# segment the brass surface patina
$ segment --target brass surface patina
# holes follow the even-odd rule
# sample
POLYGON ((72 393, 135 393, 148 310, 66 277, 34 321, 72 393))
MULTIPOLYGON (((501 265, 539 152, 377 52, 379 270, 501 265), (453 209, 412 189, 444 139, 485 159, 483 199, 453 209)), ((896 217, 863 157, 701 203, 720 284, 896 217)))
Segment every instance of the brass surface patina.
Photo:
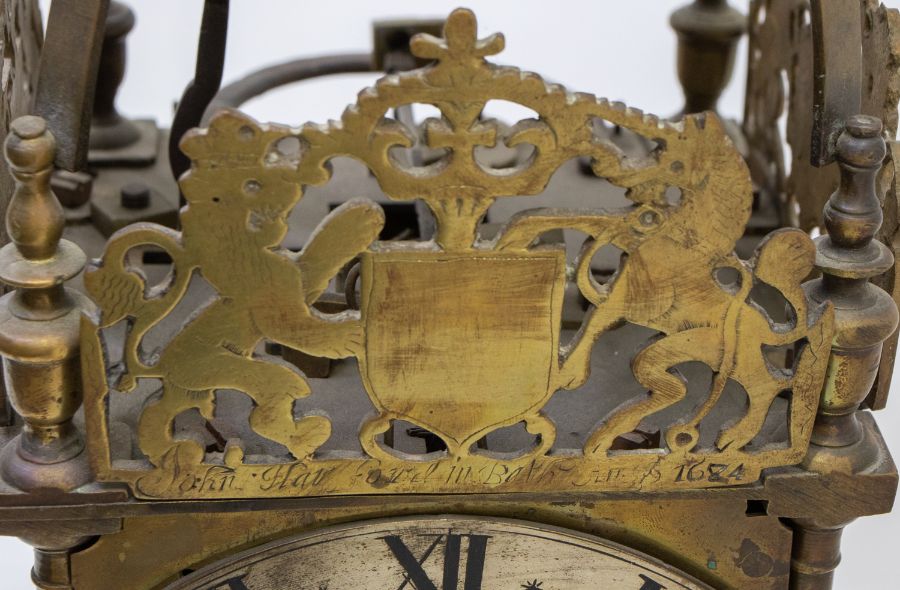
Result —
POLYGON ((197 590, 240 582, 245 587, 287 587, 300 581, 327 588, 338 577, 340 587, 353 587, 354 583, 343 572, 342 563, 362 553, 369 555, 374 568, 357 571, 355 584, 364 585, 370 580, 403 579, 403 564, 408 566, 406 579, 417 588, 436 589, 435 580, 441 580, 444 588, 454 588, 462 581, 465 588, 503 587, 512 580, 521 580, 524 588, 560 587, 571 586, 573 580, 591 581, 599 587, 640 588, 669 588, 681 590, 709 590, 706 586, 632 550, 589 536, 521 521, 444 516, 371 521, 322 530, 274 542, 236 556, 229 564, 203 569, 170 586, 171 590, 197 590), (532 569, 535 558, 543 559, 552 558, 553 566, 544 568, 539 577, 525 576, 532 569), (426 540, 430 551, 422 558, 415 556, 406 544, 426 540))
MULTIPOLYGON (((860 69, 863 80, 857 112, 879 117, 883 123, 889 147, 880 172, 876 190, 885 212, 884 221, 876 237, 896 254, 900 238, 895 167, 895 154, 899 148, 896 140, 900 94, 900 12, 887 8, 874 0, 846 3, 846 10, 862 11, 861 62, 827 62, 813 50, 813 20, 824 10, 827 17, 828 3, 805 0, 753 0, 750 9, 750 57, 743 128, 751 147, 748 161, 755 182, 761 190, 780 197, 783 221, 809 231, 822 229, 822 208, 839 183, 839 168, 835 162, 820 167, 812 162, 810 135, 816 122, 816 110, 809 108, 815 99, 821 100, 814 87, 814 76, 846 79, 848 71, 860 69), (816 59, 823 63, 818 70, 813 66, 816 59), (780 119, 784 124, 784 138, 779 125, 780 119)), ((875 410, 885 408, 892 377, 897 339, 896 331, 886 343, 887 354, 882 355, 879 376, 866 404, 875 410)), ((900 302, 900 288, 894 268, 872 279, 900 302)), ((848 19, 832 18, 823 23, 822 38, 841 39, 848 19)), ((830 96, 833 102, 847 101, 851 91, 830 96)), ((839 52, 844 40, 834 43, 839 52)), ((832 45, 823 39, 820 45, 832 45)))
POLYGON ((182 142, 194 165, 181 184, 189 206, 181 214, 181 233, 147 224, 126 228, 112 237, 102 260, 85 274, 86 289, 100 308, 100 328, 128 320, 123 374, 114 376, 116 389, 127 392, 142 378, 161 378, 164 394, 142 411, 138 442, 154 471, 99 461, 109 443, 104 410, 108 390, 97 332, 85 324, 86 413, 95 471, 102 481, 128 481, 140 497, 213 498, 365 493, 707 488, 756 481, 762 468, 799 463, 805 454, 828 354, 832 321, 829 306, 809 305, 799 286, 815 261, 812 241, 799 230, 779 230, 763 241, 749 263, 732 254, 751 210, 749 173, 714 114, 691 116, 676 124, 588 95, 568 93, 532 74, 492 65, 483 58, 501 51, 502 36, 477 39, 473 15, 459 10, 448 19, 445 38, 414 37, 412 51, 435 65, 383 79, 346 111, 340 123, 292 129, 257 123, 237 113, 224 113, 182 142), (551 453, 557 427, 540 411, 556 390, 580 387, 588 377, 591 347, 606 331, 628 321, 664 335, 633 358, 633 372, 651 394, 615 410, 588 438, 584 448, 551 453), (327 161, 344 154, 365 162, 391 200, 424 200, 436 218, 437 232, 430 242, 377 242, 384 216, 374 202, 350 201, 325 218, 298 257, 276 250, 286 232, 286 219, 305 186, 328 182, 327 161), (262 338, 330 359, 357 356, 364 385, 378 413, 359 428, 363 455, 334 457, 314 453, 332 433, 328 417, 313 412, 295 421, 290 407, 312 390, 301 374, 253 355, 262 338), (478 223, 496 198, 539 193, 562 162, 589 155, 596 174, 625 189, 633 205, 618 211, 530 209, 514 217, 490 241, 478 235, 478 223), (249 425, 259 434, 286 447, 295 461, 273 465, 272 458, 246 457, 239 444, 229 444, 220 458, 208 459, 198 442, 172 438, 174 418, 193 407, 212 419, 215 390, 236 389, 255 399, 249 425), (692 360, 708 364, 716 374, 706 401, 665 433, 669 451, 609 452, 615 438, 634 430, 644 418, 683 399, 687 385, 669 369, 692 360), (444 116, 426 122, 427 147, 448 152, 428 167, 405 167, 390 156, 393 147, 413 144, 404 128, 384 115, 390 108, 411 103, 434 104, 444 116), (143 336, 176 306, 196 270, 218 293, 152 360, 141 347, 143 336), (326 317, 310 308, 339 270, 355 256, 361 257, 361 310, 326 317), (737 423, 723 428, 712 449, 698 448, 698 425, 711 412, 729 379, 745 387, 750 405, 737 423), (447 452, 419 460, 390 451, 376 441, 393 420, 404 420, 437 434, 447 452), (149 243, 169 252, 175 268, 168 281, 152 289, 128 262, 127 251, 149 243), (790 389, 789 444, 743 450, 758 435, 774 398, 790 389), (475 442, 494 430, 521 422, 537 437, 535 446, 511 457, 474 449, 475 442), (627 129, 659 145, 645 158, 631 158, 591 134, 595 117, 627 129), (499 143, 534 145, 534 156, 518 168, 487 169, 474 158, 475 148, 499 143), (561 306, 567 280, 594 306, 571 343, 560 344, 561 306), (516 102, 536 111, 540 119, 521 121, 502 137, 495 123, 477 118, 491 98, 516 102), (764 282, 782 292, 797 318, 780 324, 747 299, 754 282, 764 282), (560 247, 532 245, 540 235, 558 229, 577 229, 588 236, 570 276, 560 247), (593 279, 587 263, 607 243, 626 253, 615 277, 603 286, 593 279), (795 346, 795 365, 778 369, 765 357, 764 347, 795 346), (719 283, 715 272, 725 267, 740 275, 736 287, 719 283), (289 138, 300 143, 298 159, 284 156, 278 147, 289 138), (675 205, 665 199, 669 186, 682 193, 675 205))
MULTIPOLYGON (((444 496, 432 500, 424 497, 387 508, 383 502, 345 506, 320 506, 313 510, 267 510, 239 513, 201 513, 189 515, 150 515, 125 520, 123 532, 102 537, 97 543, 73 556, 74 587, 101 588, 106 579, 128 580, 131 588, 163 588, 179 579, 183 572, 213 565, 236 554, 276 540, 347 523, 366 523, 379 518, 405 518, 418 515, 465 514, 475 518, 498 517, 536 522, 605 539, 651 556, 716 588, 786 588, 789 568, 789 556, 791 541, 790 531, 775 518, 745 516, 746 501, 735 498, 704 499, 700 498, 657 499, 654 518, 648 518, 645 500, 636 498, 602 502, 542 502, 518 494, 514 502, 493 495, 475 500, 469 495, 444 496), (182 533, 163 546, 157 540, 177 527, 182 533), (732 523, 746 521, 746 528, 738 535, 732 523)), ((396 587, 402 583, 402 573, 396 572, 386 581, 396 587)), ((521 584, 537 568, 523 568, 521 584)), ((440 564, 441 547, 430 561, 440 564)), ((572 578, 576 588, 583 579, 572 578)))
POLYGON ((206 0, 196 73, 170 131, 124 117, 114 106, 134 14, 119 2, 59 0, 50 14, 45 62, 35 74, 40 33, 35 2, 1 0, 4 50, 13 53, 3 88, 6 165, 12 178, 5 215, 10 243, 0 248, 0 279, 13 289, 0 298, 0 342, 11 425, 0 427, 0 534, 16 535, 36 548, 32 580, 42 590, 273 590, 283 588, 559 588, 828 590, 840 558, 840 532, 856 518, 890 511, 899 477, 870 411, 886 402, 898 323, 894 244, 899 220, 894 170, 900 17, 872 0, 755 0, 747 20, 723 0, 698 0, 673 14, 685 106, 670 120, 547 82, 540 76, 488 61, 505 47, 501 33, 480 38, 472 11, 453 10, 438 37, 436 21, 389 21, 376 27, 376 55, 327 56, 266 68, 219 90, 228 24, 228 0, 206 0), (235 108, 259 92, 313 76, 375 69, 386 73, 335 121, 298 127, 259 123, 235 108), (745 118, 735 123, 715 112, 744 30, 751 44, 745 118), (485 115, 496 100, 514 104, 534 115, 508 125, 485 115), (791 161, 785 162, 777 123, 786 108, 791 161), (176 187, 168 172, 191 165, 176 187))

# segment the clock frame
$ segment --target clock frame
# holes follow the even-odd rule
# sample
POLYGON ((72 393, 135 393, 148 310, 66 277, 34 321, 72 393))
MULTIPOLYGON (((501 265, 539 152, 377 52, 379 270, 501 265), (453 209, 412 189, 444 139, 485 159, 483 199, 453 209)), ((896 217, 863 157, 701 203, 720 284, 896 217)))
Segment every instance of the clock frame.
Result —
MULTIPOLYGON (((55 0, 33 105, 28 82, 4 90, 4 108, 12 114, 4 151, 14 187, 6 215, 10 241, 0 252, 0 278, 14 289, 0 300, 8 424, 0 441, 0 530, 35 546, 34 582, 40 589, 258 590, 288 583, 330 587, 492 588, 502 580, 522 588, 584 587, 600 580, 642 590, 673 588, 828 589, 838 563, 841 530, 856 518, 890 511, 897 485, 897 471, 870 411, 883 407, 889 389, 898 320, 893 253, 898 221, 893 170, 897 117, 900 14, 870 1, 752 1, 749 22, 722 1, 700 0, 673 15, 686 108, 671 120, 546 82, 541 76, 492 62, 506 42, 501 34, 482 36, 472 11, 457 8, 444 22, 390 22, 376 26, 377 61, 387 73, 335 122, 297 127, 259 123, 236 110, 242 100, 287 80, 362 68, 354 57, 288 64, 219 90, 228 2, 207 0, 197 74, 169 131, 120 117, 113 106, 133 14, 118 2, 55 0), (735 44, 749 26, 751 50, 745 119, 740 125, 715 113, 716 99, 730 76, 735 44), (786 56, 792 57, 787 137, 799 159, 786 169, 778 127, 786 56), (509 126, 482 115, 488 102, 511 101, 535 114, 509 126), (101 195, 138 168, 153 188, 121 187, 121 210, 111 210, 101 195), (387 232, 403 210, 417 221, 394 236, 387 232), (412 104, 430 105, 438 115, 416 122, 412 104), (172 203, 148 205, 152 191, 168 192, 172 203), (587 572, 591 582, 564 579, 563 570, 587 572), (850 59, 847 44, 858 44, 866 61, 850 59), (169 159, 156 158, 165 136, 171 140, 169 159), (823 208, 822 237, 808 235, 823 208), (84 174, 85 162, 102 167, 95 178, 84 174)), ((29 76, 36 39, 16 40, 22 76, 29 76)), ((6 0, 6 20, 36 14, 29 0, 6 0)))

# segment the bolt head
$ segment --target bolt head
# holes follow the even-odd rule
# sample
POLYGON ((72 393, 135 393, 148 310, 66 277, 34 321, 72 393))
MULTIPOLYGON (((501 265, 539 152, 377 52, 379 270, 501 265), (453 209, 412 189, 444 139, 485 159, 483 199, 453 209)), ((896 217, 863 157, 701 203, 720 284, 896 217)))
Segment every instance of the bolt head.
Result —
POLYGON ((120 189, 120 200, 121 206, 127 209, 142 209, 147 208, 150 204, 151 191, 144 183, 133 182, 125 185, 120 189))

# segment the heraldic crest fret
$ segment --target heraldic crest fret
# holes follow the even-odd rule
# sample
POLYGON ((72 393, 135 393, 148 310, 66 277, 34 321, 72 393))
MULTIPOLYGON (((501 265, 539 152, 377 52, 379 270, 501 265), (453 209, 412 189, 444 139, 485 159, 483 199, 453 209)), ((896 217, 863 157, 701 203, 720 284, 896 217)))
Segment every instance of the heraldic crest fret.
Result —
POLYGON ((659 490, 737 485, 756 481, 764 468, 797 464, 806 452, 829 356, 833 309, 812 305, 799 284, 814 270, 815 248, 800 230, 777 230, 762 241, 748 261, 733 252, 750 216, 753 197, 749 172, 718 118, 709 112, 671 122, 586 94, 573 94, 532 74, 485 61, 505 46, 501 34, 478 39, 474 14, 461 8, 447 19, 444 39, 421 34, 412 40, 412 53, 433 63, 419 70, 384 76, 335 122, 292 128, 258 123, 235 111, 223 111, 181 143, 193 166, 180 182, 186 201, 179 232, 143 222, 120 230, 85 275, 86 288, 100 311, 84 321, 82 350, 88 444, 99 480, 127 482, 141 498, 222 498, 354 494, 548 491, 659 490), (283 247, 289 216, 307 187, 329 183, 332 159, 347 156, 365 165, 390 201, 425 203, 434 220, 434 235, 418 240, 381 240, 384 212, 373 200, 348 198, 325 217, 299 252, 283 247), (634 354, 599 360, 628 365, 640 390, 599 417, 578 448, 561 448, 557 434, 568 427, 546 409, 564 391, 579 412, 590 413, 595 400, 616 394, 614 384, 589 380, 597 341, 628 324, 653 334, 634 354), (541 194, 560 165, 577 158, 589 163, 594 175, 626 191, 627 207, 574 210, 538 207, 517 213, 489 235, 481 222, 497 200, 541 194), (269 343, 319 358, 342 359, 362 384, 357 405, 368 408, 356 432, 344 433, 317 403, 334 391, 263 351, 269 343), (190 413, 211 432, 225 391, 252 400, 234 433, 218 426, 214 445, 176 425, 190 413), (441 113, 420 125, 421 140, 436 157, 413 164, 396 154, 416 144, 416 132, 390 114, 408 104, 429 104, 441 113), (152 392, 132 408, 134 448, 124 457, 111 451, 123 428, 111 413, 143 389, 152 392), (418 456, 391 446, 392 430, 401 422, 427 432, 437 448, 418 456), (358 276, 358 301, 334 311, 318 304, 350 266, 358 276), (533 110, 538 116, 507 127, 482 115, 489 100, 505 100, 533 110), (164 250, 172 262, 169 275, 154 285, 133 254, 147 247, 164 250), (647 418, 676 410, 654 444, 630 447, 621 443, 643 429, 647 418), (703 363, 712 373, 698 401, 687 403, 689 385, 678 367, 703 363), (647 149, 628 154, 598 133, 598 123, 634 134, 647 149), (487 166, 476 154, 501 143, 528 155, 507 166, 487 166), (579 327, 564 335, 562 317, 567 292, 576 292, 586 309, 579 327), (496 451, 483 442, 502 430, 522 426, 528 445, 496 451), (590 270, 594 255, 611 246, 621 252, 615 272, 602 279, 590 270), (722 418, 715 408, 728 388, 743 390, 746 400, 736 416, 722 418), (160 337, 194 286, 202 282, 206 290, 184 321, 160 337), (562 229, 584 237, 578 256, 568 261, 564 245, 544 238, 562 229), (756 302, 754 288, 776 292, 786 312, 780 318, 756 302), (103 332, 124 329, 124 351, 107 348, 103 332), (330 450, 328 442, 342 436, 354 441, 351 449, 330 450), (774 420, 786 436, 767 440, 774 420))

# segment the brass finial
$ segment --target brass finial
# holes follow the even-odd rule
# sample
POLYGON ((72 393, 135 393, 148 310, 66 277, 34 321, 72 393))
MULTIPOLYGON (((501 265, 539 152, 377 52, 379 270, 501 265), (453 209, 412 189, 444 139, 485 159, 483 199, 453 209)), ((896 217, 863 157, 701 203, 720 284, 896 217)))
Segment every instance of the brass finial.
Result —
POLYGON ((746 17, 728 4, 727 0, 696 0, 691 4, 683 7, 672 14, 670 23, 678 35, 678 51, 677 64, 679 79, 682 85, 685 97, 684 114, 715 110, 719 98, 731 77, 734 63, 737 44, 746 29, 746 17))
POLYGON ((17 289, 0 299, 0 352, 3 356, 6 385, 13 406, 25 421, 15 444, 6 445, 2 458, 2 475, 7 482, 23 490, 42 488, 74 489, 90 479, 82 440, 71 421, 81 402, 78 349, 80 313, 90 305, 83 297, 65 289, 64 282, 78 274, 84 266, 85 256, 78 246, 61 238, 64 227, 63 210, 50 187, 56 143, 43 118, 26 115, 12 122, 5 144, 5 155, 16 185, 7 213, 6 224, 12 242, 0 249, 0 280, 17 289))
MULTIPOLYGON (((822 272, 822 277, 803 285, 809 296, 816 301, 831 300, 835 309, 835 328, 828 368, 808 451, 802 464, 808 472, 823 474, 839 473, 849 478, 873 471, 885 459, 871 427, 865 428, 858 418, 860 405, 868 394, 877 375, 884 340, 894 332, 898 324, 898 311, 891 295, 867 280, 893 267, 893 255, 885 245, 873 239, 882 222, 882 214, 875 190, 875 177, 886 154, 881 121, 875 117, 856 115, 847 119, 836 144, 836 156, 841 175, 840 187, 831 196, 824 209, 824 219, 828 234, 817 239, 816 265, 822 272)), ((804 548, 791 556, 791 578, 796 588, 831 587, 832 576, 840 558, 840 539, 843 528, 853 519, 823 514, 819 517, 793 520, 795 545, 804 548)))
MULTIPOLYGON (((831 244, 850 249, 869 249, 875 256, 877 247, 873 239, 883 220, 881 207, 875 191, 875 178, 887 151, 882 135, 882 123, 878 118, 865 115, 856 115, 847 121, 844 132, 839 136, 836 147, 841 174, 840 186, 827 202, 824 212, 824 219, 831 244)), ((884 271, 879 268, 872 268, 876 275, 884 271)))
POLYGON ((23 256, 30 260, 45 260, 51 257, 56 251, 65 223, 62 207, 49 189, 49 184, 56 144, 43 119, 35 116, 25 116, 13 121, 5 147, 10 169, 18 184, 9 206, 6 221, 9 236, 23 256))
MULTIPOLYGON (((824 209, 824 221, 828 234, 817 239, 817 266, 822 272, 822 278, 805 285, 812 298, 820 301, 832 300, 836 311, 836 326, 828 374, 812 439, 814 444, 824 447, 844 447, 860 442, 863 433, 856 417, 856 411, 868 393, 876 376, 883 341, 894 332, 898 324, 898 310, 889 294, 867 280, 893 267, 894 259, 891 251, 874 237, 882 222, 882 213, 875 189, 875 180, 886 152, 881 121, 874 116, 856 115, 848 119, 836 145, 836 155, 841 175, 840 187, 832 194, 824 209)), ((857 457, 864 463, 864 453, 857 457)))
POLYGON ((90 146, 91 150, 114 150, 129 147, 141 139, 141 131, 132 121, 124 117, 118 112, 115 102, 118 91, 125 75, 126 53, 126 38, 135 25, 135 14, 128 6, 120 2, 111 1, 106 17, 105 30, 91 121, 90 146))

